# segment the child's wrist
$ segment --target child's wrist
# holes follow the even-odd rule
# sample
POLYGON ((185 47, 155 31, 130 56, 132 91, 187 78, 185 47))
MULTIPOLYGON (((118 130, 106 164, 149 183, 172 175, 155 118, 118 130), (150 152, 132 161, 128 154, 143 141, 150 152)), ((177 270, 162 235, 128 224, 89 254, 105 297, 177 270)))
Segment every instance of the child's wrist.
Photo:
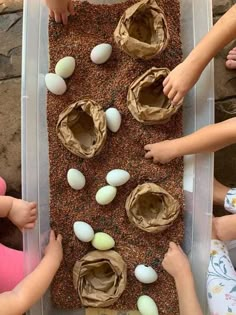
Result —
POLYGON ((7 218, 9 218, 13 207, 14 200, 15 198, 8 196, 7 197, 9 200, 9 206, 8 211, 6 215, 7 218))
POLYGON ((192 273, 190 269, 187 269, 183 271, 185 272, 179 272, 174 278, 176 285, 177 288, 181 288, 186 287, 193 285, 194 285, 194 281, 192 273))
POLYGON ((172 141, 172 157, 175 158, 182 156, 181 149, 181 145, 180 140, 181 138, 177 139, 170 140, 172 141))
POLYGON ((55 257, 49 253, 48 253, 46 254, 45 254, 44 258, 43 258, 46 262, 48 266, 48 268, 52 269, 50 270, 55 270, 55 272, 57 271, 61 263, 62 262, 57 259, 55 259, 55 257))

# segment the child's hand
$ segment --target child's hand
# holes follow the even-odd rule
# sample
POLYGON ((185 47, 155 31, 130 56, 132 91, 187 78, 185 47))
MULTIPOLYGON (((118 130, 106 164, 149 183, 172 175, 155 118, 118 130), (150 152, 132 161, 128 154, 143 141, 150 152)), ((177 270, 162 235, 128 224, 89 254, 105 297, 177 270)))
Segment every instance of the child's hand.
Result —
POLYGON ((45 256, 47 256, 51 258, 53 262, 55 262, 59 266, 61 262, 63 257, 62 241, 62 237, 59 233, 56 238, 54 231, 52 230, 51 229, 49 240, 49 242, 45 250, 45 256))
POLYGON ((30 229, 34 228, 36 220, 37 220, 37 212, 36 203, 34 202, 29 202, 19 199, 13 198, 11 208, 8 214, 8 217, 11 221, 13 223, 20 229, 27 228, 25 229, 30 229))
POLYGON ((189 262, 187 257, 182 250, 181 247, 172 242, 170 242, 168 252, 166 253, 162 263, 163 268, 176 280, 182 277, 186 277, 189 272, 191 273, 191 270, 189 262))
POLYGON ((164 87, 163 91, 166 96, 171 100, 173 104, 178 104, 183 101, 184 96, 186 95, 188 91, 192 88, 197 81, 200 76, 201 72, 201 70, 198 65, 197 62, 189 64, 186 60, 174 68, 165 79, 163 82, 163 87, 164 87))
POLYGON ((145 145, 144 149, 149 152, 146 152, 145 157, 147 159, 152 159, 153 157, 153 162, 155 163, 160 162, 158 163, 164 164, 169 162, 174 159, 177 155, 176 149, 177 149, 174 143, 174 140, 168 140, 157 143, 145 145))
POLYGON ((58 23, 62 23, 65 25, 67 24, 68 20, 68 13, 71 13, 69 14, 74 15, 74 8, 72 0, 46 0, 46 3, 50 11, 50 16, 58 23))
POLYGON ((236 235, 236 228, 235 230, 236 222, 236 214, 232 214, 234 215, 225 215, 221 217, 217 217, 213 218, 213 229, 216 235, 216 237, 215 238, 220 240, 223 241, 229 241, 235 239, 236 235))

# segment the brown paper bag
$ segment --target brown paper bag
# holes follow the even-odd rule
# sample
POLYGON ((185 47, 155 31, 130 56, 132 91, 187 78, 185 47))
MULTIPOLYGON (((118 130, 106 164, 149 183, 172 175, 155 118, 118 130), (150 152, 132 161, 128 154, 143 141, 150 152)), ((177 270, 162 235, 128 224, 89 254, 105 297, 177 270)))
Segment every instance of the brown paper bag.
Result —
POLYGON ((121 256, 116 252, 112 250, 108 251, 93 251, 84 256, 81 260, 76 262, 73 269, 73 283, 75 288, 78 292, 81 302, 83 306, 98 307, 107 307, 115 303, 121 295, 125 289, 127 281, 127 267, 121 256))
POLYGON ((83 158, 91 158, 96 155, 100 153, 105 143, 107 134, 106 119, 105 114, 101 106, 95 102, 91 100, 81 100, 67 107, 59 116, 58 122, 56 127, 56 131, 59 138, 64 146, 70 151, 74 154, 83 158))
POLYGON ((128 91, 127 100, 128 107, 134 118, 138 121, 144 124, 150 125, 155 124, 162 124, 168 122, 172 116, 176 113, 182 104, 174 105, 171 102, 163 93, 163 86, 162 84, 164 80, 168 75, 170 71, 166 68, 157 68, 153 67, 142 75, 134 80, 130 86, 128 91))
POLYGON ((156 233, 163 231, 172 225, 174 221, 178 216, 180 209, 178 201, 173 198, 169 193, 159 186, 153 183, 145 183, 138 186, 131 192, 126 201, 125 207, 127 212, 128 217, 131 223, 135 224, 139 228, 147 232, 156 233))
POLYGON ((114 39, 118 46, 129 55, 135 58, 151 59, 160 53, 167 47, 169 39, 169 34, 165 17, 161 8, 159 8, 155 0, 143 0, 133 5, 125 11, 120 20, 114 33, 114 39))

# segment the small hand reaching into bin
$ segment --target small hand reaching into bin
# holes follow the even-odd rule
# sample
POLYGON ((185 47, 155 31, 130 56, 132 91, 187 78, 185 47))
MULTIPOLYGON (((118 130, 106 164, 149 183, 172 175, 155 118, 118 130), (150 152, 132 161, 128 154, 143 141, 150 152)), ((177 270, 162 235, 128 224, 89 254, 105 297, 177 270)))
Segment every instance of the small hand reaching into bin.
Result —
POLYGON ((56 22, 57 23, 63 23, 65 26, 68 22, 68 15, 74 15, 74 10, 73 1, 71 0, 45 0, 48 7, 50 11, 50 15, 56 22))

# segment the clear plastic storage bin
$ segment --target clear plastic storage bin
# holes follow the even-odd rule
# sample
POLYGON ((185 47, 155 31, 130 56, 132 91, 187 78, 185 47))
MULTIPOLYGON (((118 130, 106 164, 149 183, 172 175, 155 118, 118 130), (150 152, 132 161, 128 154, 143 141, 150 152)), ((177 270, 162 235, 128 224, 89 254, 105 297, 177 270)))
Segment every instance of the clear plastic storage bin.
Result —
MULTIPOLYGON (((49 172, 46 112, 46 88, 44 82, 44 76, 48 70, 48 11, 42 0, 24 0, 23 52, 22 79, 22 181, 23 197, 27 200, 37 200, 39 212, 38 224, 35 229, 24 233, 25 273, 30 273, 38 263, 42 253, 42 249, 47 239, 49 228, 49 172)), ((210 244, 212 209, 213 159, 212 154, 201 154, 194 156, 186 156, 185 161, 184 181, 185 203, 185 234, 184 247, 190 258, 196 282, 197 291, 204 313, 208 314, 206 296, 206 279, 210 244)), ((196 85, 185 99, 184 108, 184 131, 187 135, 204 126, 214 122, 214 96, 213 63, 210 63, 207 67, 196 85)), ((188 54, 196 44, 207 32, 212 24, 212 13, 211 0, 181 0, 181 33, 184 57, 188 54)), ((55 310, 51 305, 49 294, 47 294, 29 311, 29 315, 78 315, 83 313, 76 311, 55 310)))

